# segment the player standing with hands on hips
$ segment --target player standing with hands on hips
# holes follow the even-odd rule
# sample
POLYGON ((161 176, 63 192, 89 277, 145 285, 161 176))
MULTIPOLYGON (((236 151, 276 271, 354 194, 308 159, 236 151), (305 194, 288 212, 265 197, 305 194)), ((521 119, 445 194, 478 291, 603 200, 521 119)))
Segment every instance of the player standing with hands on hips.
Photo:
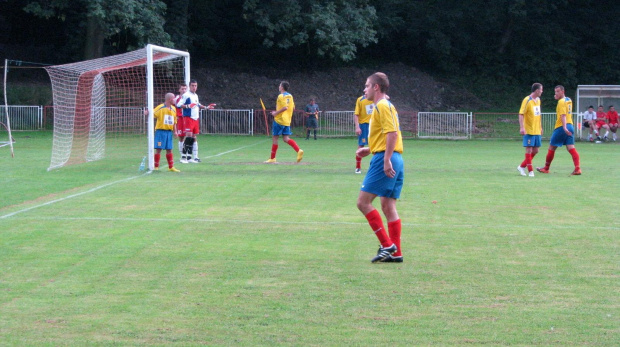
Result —
POLYGON ((301 161, 303 157, 304 151, 300 149, 294 140, 289 137, 292 133, 290 126, 293 112, 295 108, 293 96, 288 92, 289 84, 287 81, 282 81, 279 86, 279 91, 280 93, 277 99, 276 110, 271 112, 274 117, 272 128, 272 146, 270 158, 264 163, 276 163, 276 155, 278 148, 278 144, 279 136, 282 135, 284 142, 290 145, 297 153, 297 162, 301 161))
POLYGON ((543 131, 542 127, 541 106, 540 96, 543 94, 543 86, 539 83, 533 83, 531 90, 531 94, 523 99, 519 113, 520 134, 523 135, 523 147, 525 147, 525 159, 517 168, 522 176, 528 176, 525 170, 526 166, 530 177, 534 177, 534 173, 532 164, 532 160, 538 152, 541 145, 541 139, 543 131))
POLYGON ((165 102, 159 105, 154 109, 153 116, 156 120, 154 141, 155 141, 154 147, 157 151, 154 155, 154 169, 159 171, 159 166, 162 149, 166 150, 166 159, 168 163, 169 171, 174 172, 181 172, 174 167, 174 161, 172 152, 173 144, 173 135, 175 135, 177 119, 176 109, 174 106, 174 100, 175 96, 171 93, 167 93, 165 96, 165 102))
POLYGON ((557 118, 551 138, 544 168, 537 168, 537 171, 544 173, 549 173, 549 169, 557 148, 565 145, 573 160, 575 168, 571 175, 581 175, 580 164, 580 157, 574 145, 574 128, 572 118, 572 100, 565 96, 565 88, 561 85, 555 86, 555 92, 554 97, 558 102, 556 109, 557 118))
POLYGON ((401 236, 401 221, 396 208, 396 202, 400 195, 404 180, 404 165, 402 157, 403 145, 397 110, 386 97, 389 86, 388 76, 383 73, 377 72, 370 76, 366 81, 364 90, 365 98, 372 101, 375 105, 370 122, 369 137, 369 147, 358 148, 356 155, 361 158, 373 154, 368 171, 362 185, 357 202, 358 209, 363 213, 381 245, 376 255, 370 262, 403 262, 400 242, 401 236), (388 223, 388 232, 385 230, 381 215, 371 204, 378 195, 380 197, 381 207, 388 223))

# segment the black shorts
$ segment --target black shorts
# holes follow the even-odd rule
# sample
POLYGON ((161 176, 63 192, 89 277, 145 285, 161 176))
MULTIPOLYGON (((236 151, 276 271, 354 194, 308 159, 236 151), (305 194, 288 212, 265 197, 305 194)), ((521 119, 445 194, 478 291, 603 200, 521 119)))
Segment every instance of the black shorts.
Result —
POLYGON ((585 121, 583 123, 583 127, 588 128, 590 127, 589 122, 585 121))
POLYGON ((309 128, 315 129, 318 128, 318 122, 316 118, 315 117, 311 117, 309 116, 306 121, 306 127, 309 128))

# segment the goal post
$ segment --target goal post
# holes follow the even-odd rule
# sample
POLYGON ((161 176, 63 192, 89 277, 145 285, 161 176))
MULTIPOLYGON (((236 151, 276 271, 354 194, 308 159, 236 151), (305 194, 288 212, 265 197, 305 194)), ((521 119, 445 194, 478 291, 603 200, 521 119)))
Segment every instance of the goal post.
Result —
POLYGON ((583 131, 582 127, 583 123, 583 115, 589 106, 593 106, 596 111, 598 106, 603 106, 605 112, 608 112, 608 107, 613 105, 617 107, 620 106, 620 85, 578 85, 576 92, 576 106, 574 110, 575 127, 578 138, 583 138, 583 131))
MULTIPOLYGON (((10 147, 11 155, 14 159, 13 137, 12 136, 10 122, 8 103, 7 92, 7 86, 8 64, 8 59, 5 59, 4 66, 3 88, 4 106, 4 113, 6 117, 6 124, 2 124, 2 122, 0 122, 1 125, 6 128, 8 135, 8 144, 10 147)), ((0 141, 0 147, 7 145, 1 141, 0 141)))
POLYGON ((149 44, 145 48, 121 54, 63 65, 49 66, 45 68, 52 82, 54 133, 52 147, 52 156, 49 170, 69 165, 99 160, 105 157, 128 161, 138 167, 142 158, 147 157, 149 170, 154 169, 153 147, 154 141, 153 108, 164 100, 165 93, 177 93, 179 83, 189 83, 189 53, 149 44), (144 149, 144 138, 148 140, 144 149))

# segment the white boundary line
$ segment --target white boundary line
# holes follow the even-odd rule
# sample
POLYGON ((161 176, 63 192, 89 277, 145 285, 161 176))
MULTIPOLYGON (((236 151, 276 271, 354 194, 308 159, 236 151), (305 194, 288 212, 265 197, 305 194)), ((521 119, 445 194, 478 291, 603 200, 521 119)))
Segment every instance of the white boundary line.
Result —
MULTIPOLYGON (((204 218, 180 218, 176 219, 168 218, 128 218, 106 217, 23 217, 19 220, 51 220, 58 221, 62 220, 71 221, 118 221, 141 222, 191 222, 214 223, 260 224, 282 224, 305 225, 356 225, 367 226, 368 222, 351 222, 323 221, 319 222, 311 221, 291 221, 257 220, 206 219, 204 218)), ((607 230, 620 230, 620 227, 608 226, 593 227, 591 226, 572 226, 574 225, 558 226, 546 225, 543 227, 531 225, 507 225, 494 225, 495 228, 507 228, 524 229, 522 228, 567 230, 582 229, 607 230)), ((481 228, 481 225, 469 224, 433 224, 411 223, 401 223, 405 226, 418 227, 446 227, 466 229, 481 228)))
MULTIPOLYGON (((86 191, 74 194, 61 198, 57 199, 41 204, 33 206, 20 210, 4 215, 0 216, 0 220, 3 219, 9 218, 18 214, 32 210, 41 207, 64 201, 69 199, 87 194, 110 186, 115 184, 120 183, 126 182, 142 176, 150 174, 150 171, 143 174, 116 181, 109 183, 90 189, 86 191)), ((211 158, 220 156, 240 150, 249 147, 262 143, 267 141, 265 140, 253 144, 241 147, 214 155, 206 157, 204 158, 211 158)))
POLYGON ((141 175, 135 176, 120 180, 105 184, 91 189, 86 191, 74 194, 61 198, 57 199, 38 205, 33 206, 14 212, 1 216, 0 215, 0 219, 5 219, 21 213, 25 212, 41 207, 64 201, 69 199, 90 193, 107 187, 115 184, 124 182, 129 181, 144 175, 150 174, 150 172, 146 173, 141 175))
POLYGON ((261 143, 267 142, 267 140, 263 140, 253 144, 248 145, 235 149, 209 156, 205 157, 202 158, 206 159, 213 158, 217 157, 230 153, 246 148, 254 146, 261 143))

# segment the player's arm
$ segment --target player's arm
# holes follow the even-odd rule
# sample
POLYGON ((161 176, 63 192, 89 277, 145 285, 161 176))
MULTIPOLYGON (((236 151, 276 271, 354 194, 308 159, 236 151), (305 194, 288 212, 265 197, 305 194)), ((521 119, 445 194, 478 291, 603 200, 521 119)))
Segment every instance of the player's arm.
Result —
POLYGON ((287 110, 288 110, 288 106, 285 106, 275 111, 273 111, 270 113, 274 116, 276 116, 281 113, 287 110))
POLYGON ((524 126, 524 115, 520 113, 519 116, 520 133, 521 135, 525 135, 526 134, 524 126))
POLYGON ((393 132, 386 133, 386 148, 384 156, 384 172, 388 177, 393 178, 395 175, 395 171, 392 166, 391 160, 398 138, 398 133, 395 131, 393 132))

